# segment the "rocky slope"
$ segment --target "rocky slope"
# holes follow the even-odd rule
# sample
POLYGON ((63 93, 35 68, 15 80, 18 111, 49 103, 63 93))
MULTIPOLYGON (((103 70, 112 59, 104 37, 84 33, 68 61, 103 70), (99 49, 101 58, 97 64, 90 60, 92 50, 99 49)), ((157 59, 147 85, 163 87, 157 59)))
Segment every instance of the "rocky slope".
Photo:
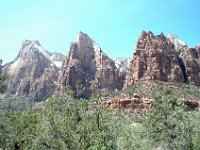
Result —
POLYGON ((171 33, 171 35, 170 33, 167 37, 168 40, 169 38, 170 42, 174 44, 174 47, 176 51, 181 51, 184 47, 188 47, 187 44, 171 33))
POLYGON ((59 69, 54 62, 54 57, 48 54, 42 47, 38 41, 31 41, 27 40, 22 43, 22 45, 20 51, 17 57, 14 61, 10 63, 5 65, 3 69, 4 71, 9 77, 8 83, 7 83, 9 88, 8 95, 12 95, 14 97, 29 97, 29 98, 34 100, 39 101, 48 96, 52 95, 55 89, 57 80, 59 75, 59 69))
POLYGON ((49 56, 50 60, 52 60, 55 65, 59 68, 63 67, 62 66, 62 62, 64 61, 65 57, 63 54, 55 52, 52 53, 46 50, 46 52, 49 56))
POLYGON ((115 62, 115 66, 116 66, 120 73, 123 73, 127 71, 125 70, 129 67, 131 60, 130 58, 118 58, 113 62, 115 62))
POLYGON ((57 90, 57 92, 59 91, 63 91, 66 85, 70 85, 71 89, 75 91, 75 96, 80 97, 87 97, 91 96, 92 92, 96 91, 97 89, 106 90, 111 90, 116 88, 120 88, 122 86, 122 82, 119 81, 117 68, 115 66, 114 61, 111 60, 107 55, 103 53, 99 45, 94 41, 86 34, 85 34, 81 32, 79 33, 78 33, 76 42, 72 43, 69 49, 68 55, 63 64, 62 69, 63 67, 62 73, 59 79, 59 86, 57 90))
POLYGON ((132 85, 139 80, 157 80, 161 81, 184 82, 189 82, 199 86, 200 84, 200 50, 199 46, 195 48, 190 48, 183 42, 176 37, 172 35, 165 37, 162 33, 156 36, 151 32, 145 32, 143 31, 140 37, 137 42, 135 52, 130 66, 127 71, 126 79, 125 83, 125 87, 132 85))

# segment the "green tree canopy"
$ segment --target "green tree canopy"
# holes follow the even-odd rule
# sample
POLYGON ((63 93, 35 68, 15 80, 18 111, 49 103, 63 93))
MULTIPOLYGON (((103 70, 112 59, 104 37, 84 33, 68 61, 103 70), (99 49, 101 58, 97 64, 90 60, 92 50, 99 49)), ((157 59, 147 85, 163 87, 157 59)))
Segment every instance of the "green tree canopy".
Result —
POLYGON ((4 82, 6 79, 7 78, 5 74, 4 76, 2 73, 2 67, 3 69, 2 63, 2 59, 0 59, 0 94, 4 93, 7 89, 7 87, 4 82))

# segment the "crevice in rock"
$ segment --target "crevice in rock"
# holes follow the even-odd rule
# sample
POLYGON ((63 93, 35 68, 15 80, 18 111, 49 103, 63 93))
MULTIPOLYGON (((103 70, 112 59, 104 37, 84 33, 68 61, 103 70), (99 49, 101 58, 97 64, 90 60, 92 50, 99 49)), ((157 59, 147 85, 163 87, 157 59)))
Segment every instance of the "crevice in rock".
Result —
POLYGON ((184 83, 188 83, 188 77, 186 72, 186 68, 182 58, 178 57, 178 61, 182 72, 184 77, 184 83))

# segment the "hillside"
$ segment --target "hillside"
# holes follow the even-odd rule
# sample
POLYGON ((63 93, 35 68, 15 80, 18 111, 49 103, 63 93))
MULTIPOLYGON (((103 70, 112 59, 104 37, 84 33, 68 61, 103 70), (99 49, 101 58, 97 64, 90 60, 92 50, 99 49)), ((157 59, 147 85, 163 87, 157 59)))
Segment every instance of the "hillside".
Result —
POLYGON ((182 98, 196 99, 200 100, 199 88, 192 85, 157 82, 147 82, 143 83, 139 83, 124 90, 108 94, 97 93, 91 97, 89 101, 84 99, 79 100, 73 98, 71 89, 66 90, 62 96, 47 99, 47 102, 39 103, 32 107, 32 105, 23 100, 13 101, 14 100, 8 101, 1 100, 1 109, 0 113, 1 117, 1 137, 0 142, 1 148, 8 148, 12 149, 18 147, 22 149, 81 149, 142 149, 146 150, 153 149, 191 149, 199 149, 199 131, 200 115, 199 111, 192 111, 181 102, 182 98), (108 101, 115 98, 133 97, 133 93, 137 93, 142 97, 148 97, 153 99, 152 107, 148 109, 123 109, 106 107, 100 102, 104 101, 108 101))

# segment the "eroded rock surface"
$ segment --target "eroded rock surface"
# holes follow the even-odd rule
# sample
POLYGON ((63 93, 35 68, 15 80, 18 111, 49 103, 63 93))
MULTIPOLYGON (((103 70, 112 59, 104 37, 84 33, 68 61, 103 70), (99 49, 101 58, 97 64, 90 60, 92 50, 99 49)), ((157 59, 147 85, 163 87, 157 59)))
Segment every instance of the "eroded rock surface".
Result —
POLYGON ((190 48, 183 42, 176 37, 172 35, 165 37, 162 33, 156 36, 151 32, 147 32, 143 31, 140 37, 137 42, 133 59, 130 66, 127 71, 125 85, 125 87, 132 85, 139 80, 145 80, 152 81, 150 80, 169 81, 176 82, 185 83, 189 82, 199 86, 200 84, 200 56, 199 47, 194 48, 190 48))
POLYGON ((9 92, 8 90, 8 95, 12 95, 14 97, 24 97, 32 99, 38 101, 40 101, 49 96, 52 95, 56 87, 56 82, 58 78, 59 74, 59 70, 58 68, 53 61, 48 53, 42 48, 41 44, 37 41, 31 41, 27 40, 22 43, 22 45, 20 51, 16 59, 12 62, 5 65, 3 69, 5 74, 9 75, 9 80, 7 81, 9 92))
POLYGON ((87 34, 81 32, 79 33, 78 33, 76 42, 72 43, 69 49, 68 55, 64 62, 63 63, 62 69, 62 73, 59 79, 59 87, 56 91, 63 91, 66 85, 69 85, 74 92, 75 90, 75 96, 80 97, 87 97, 91 96, 92 93, 98 89, 103 90, 113 90, 113 89, 122 87, 122 82, 120 83, 118 79, 118 72, 113 60, 110 59, 107 55, 103 53, 99 45, 88 36, 87 34))

